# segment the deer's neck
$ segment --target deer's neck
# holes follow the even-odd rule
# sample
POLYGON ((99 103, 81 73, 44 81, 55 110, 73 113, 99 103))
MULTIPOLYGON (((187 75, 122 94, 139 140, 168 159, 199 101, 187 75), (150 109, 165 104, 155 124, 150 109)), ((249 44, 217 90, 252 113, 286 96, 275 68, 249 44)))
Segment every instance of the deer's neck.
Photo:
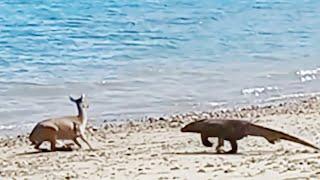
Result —
POLYGON ((77 104, 78 112, 78 117, 80 121, 83 126, 86 126, 87 120, 88 118, 86 109, 83 108, 78 105, 77 104))

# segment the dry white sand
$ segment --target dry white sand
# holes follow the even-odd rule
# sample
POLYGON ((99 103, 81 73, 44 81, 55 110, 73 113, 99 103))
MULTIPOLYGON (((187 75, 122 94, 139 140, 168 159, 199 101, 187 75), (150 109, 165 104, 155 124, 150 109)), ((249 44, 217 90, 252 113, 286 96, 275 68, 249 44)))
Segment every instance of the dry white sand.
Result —
MULTIPOLYGON (((268 143, 265 139, 257 137, 248 137, 239 141, 239 153, 234 155, 221 155, 215 154, 215 148, 204 147, 201 143, 199 134, 181 133, 180 128, 188 122, 208 116, 220 116, 237 117, 291 134, 306 140, 320 147, 320 102, 316 97, 297 103, 290 103, 260 108, 254 107, 237 111, 202 113, 192 113, 170 117, 163 121, 140 123, 132 123, 118 127, 100 128, 96 130, 90 129, 87 134, 89 139, 96 150, 90 152, 82 141, 83 149, 69 152, 38 152, 31 146, 25 135, 11 139, 5 138, 0 139, 0 179, 136 179, 266 179, 270 178, 283 179, 320 179, 320 153, 301 145, 285 141, 281 141, 273 145, 268 143)), ((217 140, 212 137, 211 141, 216 145, 217 140)), ((226 149, 231 148, 226 142, 226 149)), ((47 148, 50 144, 44 144, 47 148)))

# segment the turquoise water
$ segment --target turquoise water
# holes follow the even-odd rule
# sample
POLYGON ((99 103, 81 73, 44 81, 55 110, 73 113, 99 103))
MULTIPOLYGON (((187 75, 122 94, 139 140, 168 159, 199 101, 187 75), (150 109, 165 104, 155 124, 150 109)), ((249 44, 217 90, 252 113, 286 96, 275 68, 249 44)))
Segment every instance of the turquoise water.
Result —
POLYGON ((21 0, 0 1, 0 128, 2 132, 29 131, 34 124, 44 118, 74 113, 74 107, 68 100, 68 94, 78 95, 83 92, 87 94, 91 103, 90 115, 97 123, 107 120, 157 116, 195 110, 208 110, 217 107, 242 103, 258 103, 320 92, 320 1, 314 0, 305 1, 291 0, 274 1, 224 0, 217 1, 201 0, 187 0, 183 1, 169 0, 108 1, 58 0, 53 1, 21 0))

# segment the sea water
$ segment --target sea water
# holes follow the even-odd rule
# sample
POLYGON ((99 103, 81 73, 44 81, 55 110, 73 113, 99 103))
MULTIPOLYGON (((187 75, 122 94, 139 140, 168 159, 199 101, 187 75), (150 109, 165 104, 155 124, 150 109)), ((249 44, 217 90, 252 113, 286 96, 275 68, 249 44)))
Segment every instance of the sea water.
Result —
POLYGON ((258 103, 320 92, 320 1, 316 0, 186 0, 138 0, 134 1, 66 0, 43 1, 39 0, 5 0, 0 3, 0 134, 29 131, 38 121, 51 117, 76 114, 75 106, 67 99, 69 95, 78 96, 82 93, 86 94, 90 103, 89 116, 94 123, 112 120, 118 121, 130 118, 139 118, 147 116, 157 116, 201 110, 210 110, 217 107, 242 103, 258 103))

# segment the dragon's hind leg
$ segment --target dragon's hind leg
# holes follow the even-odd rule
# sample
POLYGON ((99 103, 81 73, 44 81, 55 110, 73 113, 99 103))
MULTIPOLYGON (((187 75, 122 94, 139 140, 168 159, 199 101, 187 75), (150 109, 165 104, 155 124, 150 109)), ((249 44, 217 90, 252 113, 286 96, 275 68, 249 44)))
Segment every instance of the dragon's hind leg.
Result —
POLYGON ((234 154, 237 153, 238 147, 236 140, 229 140, 230 143, 232 148, 230 151, 226 152, 226 153, 230 154, 234 154))
POLYGON ((224 145, 224 139, 222 138, 218 138, 218 144, 216 148, 217 153, 221 154, 224 153, 223 147, 224 145))

